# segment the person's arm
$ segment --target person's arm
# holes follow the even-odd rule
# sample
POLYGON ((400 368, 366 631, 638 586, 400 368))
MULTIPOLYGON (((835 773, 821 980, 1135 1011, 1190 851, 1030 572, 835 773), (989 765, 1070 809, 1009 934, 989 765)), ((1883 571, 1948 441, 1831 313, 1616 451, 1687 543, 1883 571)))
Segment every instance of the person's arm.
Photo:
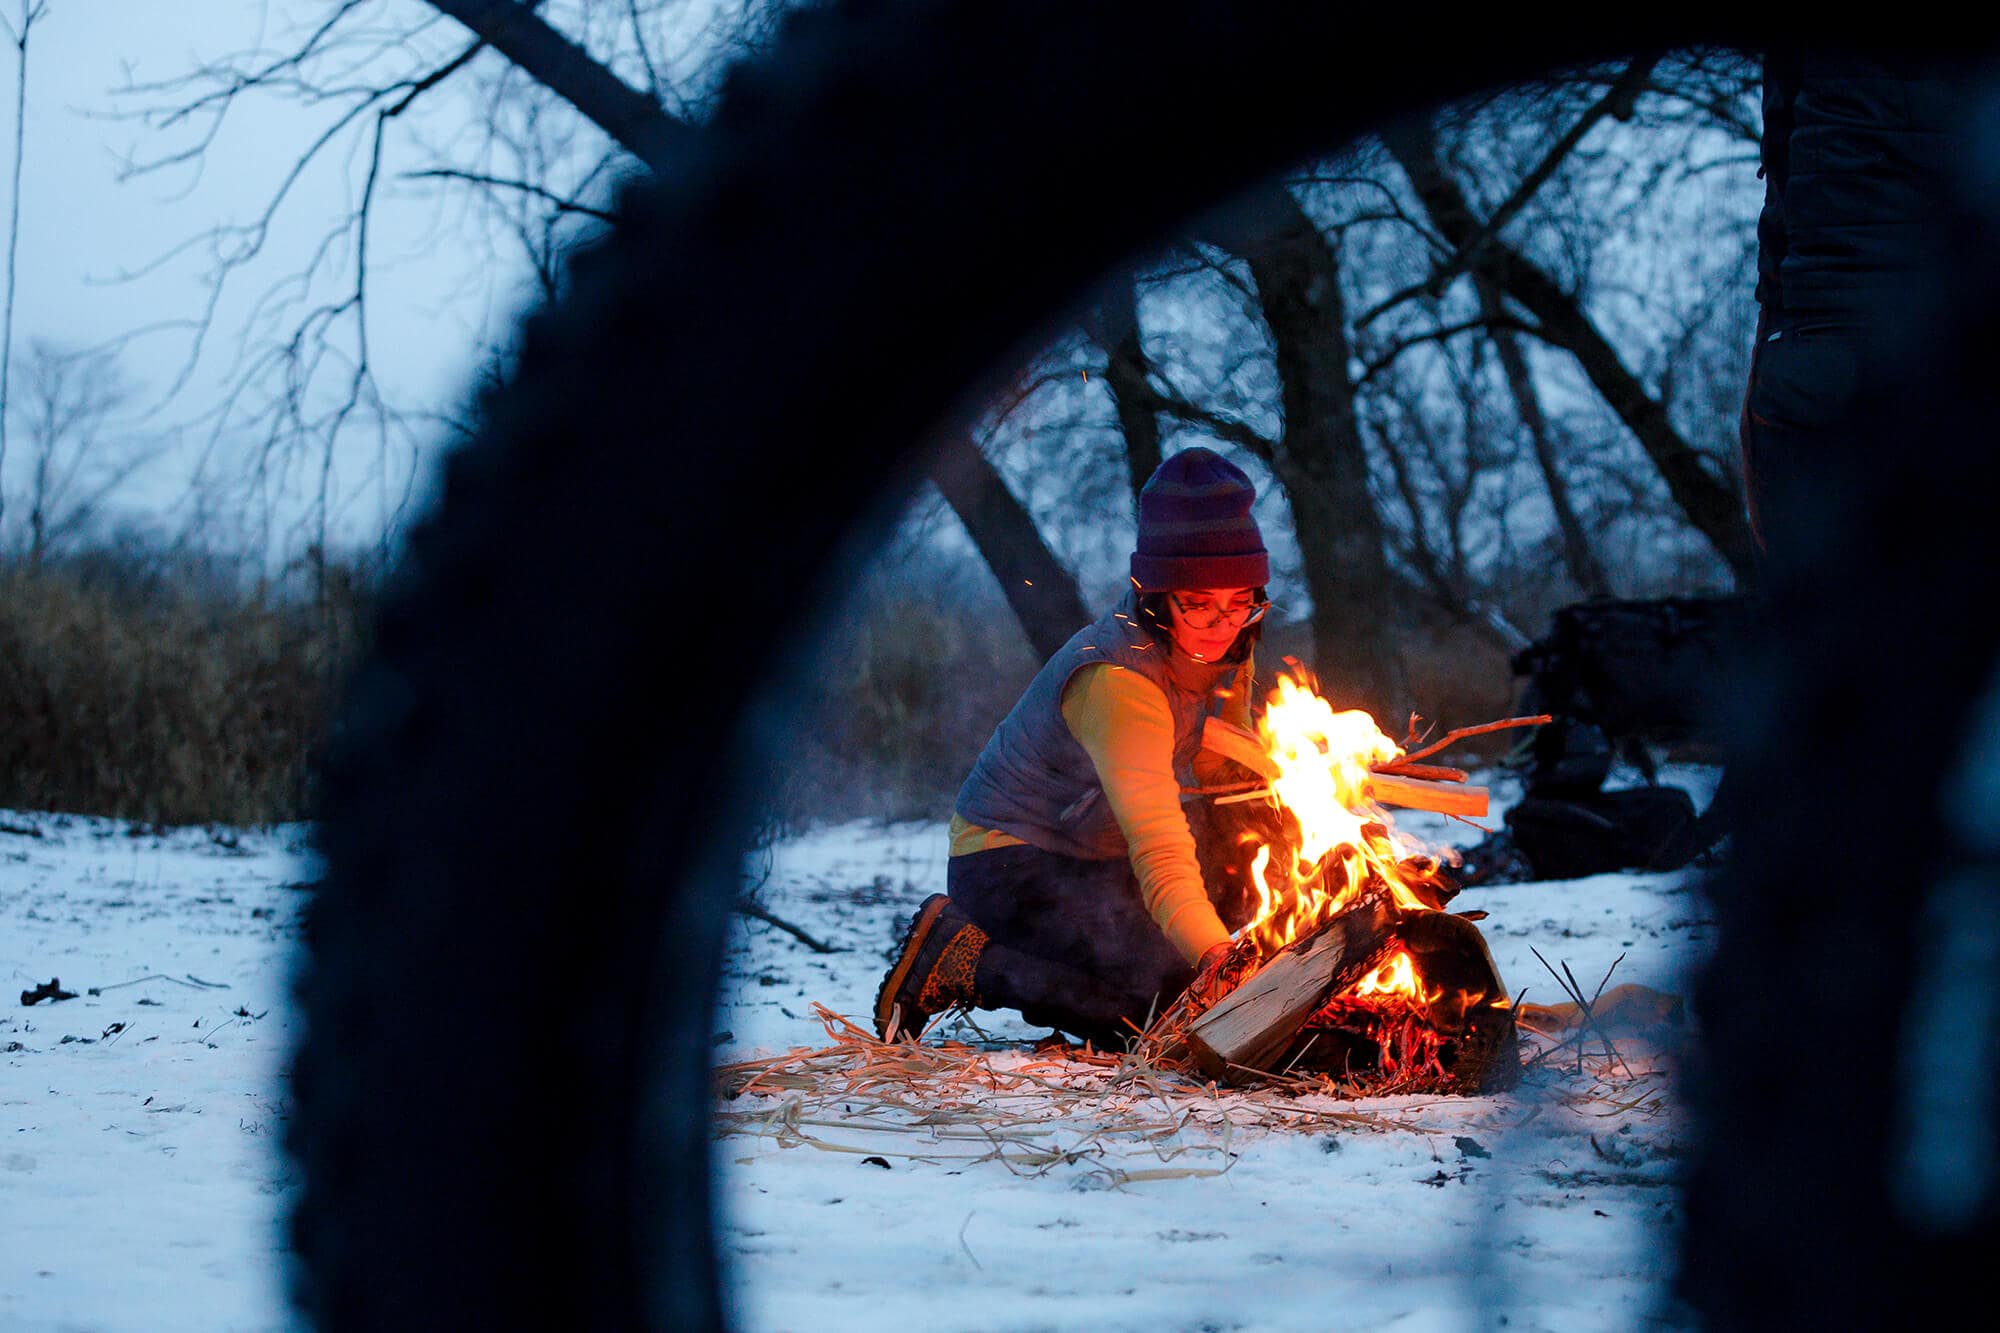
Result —
POLYGON ((1187 961, 1194 964, 1212 947, 1228 941, 1230 935, 1209 901, 1198 864, 1194 841, 1180 803, 1180 786, 1173 770, 1173 717, 1165 694, 1143 675, 1105 662, 1081 668, 1065 687, 1061 707, 1065 724, 1090 756, 1113 813, 1124 836, 1146 908, 1163 933, 1187 961))

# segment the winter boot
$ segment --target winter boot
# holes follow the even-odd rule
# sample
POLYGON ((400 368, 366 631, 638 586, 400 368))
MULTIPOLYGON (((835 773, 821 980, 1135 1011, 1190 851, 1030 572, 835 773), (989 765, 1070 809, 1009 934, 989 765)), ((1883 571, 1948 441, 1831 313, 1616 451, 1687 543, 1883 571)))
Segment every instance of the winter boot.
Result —
POLYGON ((934 1015, 955 1005, 978 1007, 973 977, 988 935, 957 910, 947 896, 939 893, 926 899, 909 923, 897 958, 880 985, 874 1009, 877 1034, 885 1041, 901 1036, 918 1039, 934 1015))

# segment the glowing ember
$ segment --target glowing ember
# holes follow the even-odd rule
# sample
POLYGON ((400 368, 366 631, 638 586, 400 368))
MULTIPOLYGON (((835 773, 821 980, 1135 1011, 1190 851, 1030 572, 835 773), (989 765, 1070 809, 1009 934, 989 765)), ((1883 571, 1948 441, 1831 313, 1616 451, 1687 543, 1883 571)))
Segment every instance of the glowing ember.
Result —
POLYGON ((1398 863, 1423 849, 1394 833, 1388 814, 1369 798, 1370 766, 1393 761, 1403 753, 1364 711, 1338 711, 1294 675, 1281 675, 1258 728, 1260 736, 1281 773, 1270 785, 1277 803, 1297 822, 1297 847, 1260 845, 1252 864, 1252 881, 1260 897, 1257 913, 1246 929, 1266 959, 1339 912, 1372 880, 1380 881, 1398 906, 1422 909, 1430 907, 1414 890, 1398 863), (1273 867, 1273 858, 1291 862, 1280 872, 1273 867))

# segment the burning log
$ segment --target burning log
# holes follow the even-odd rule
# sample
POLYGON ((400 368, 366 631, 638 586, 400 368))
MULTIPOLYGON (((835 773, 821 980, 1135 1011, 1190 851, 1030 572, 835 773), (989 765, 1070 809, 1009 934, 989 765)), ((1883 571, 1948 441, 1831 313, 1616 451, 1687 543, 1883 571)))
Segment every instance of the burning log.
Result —
POLYGON ((1253 733, 1216 717, 1209 717, 1203 722, 1201 748, 1231 760, 1257 774, 1268 782, 1279 777, 1280 769, 1267 751, 1263 742, 1253 733))
POLYGON ((1213 894, 1225 886, 1237 945, 1227 962, 1153 1024, 1140 1047, 1141 1057, 1237 1084, 1300 1070, 1338 1076, 1349 1090, 1476 1091, 1506 1083, 1519 1069, 1513 1010, 1477 927, 1442 910, 1457 888, 1434 854, 1394 830, 1382 806, 1395 804, 1472 818, 1487 813, 1486 790, 1465 785, 1465 772, 1421 761, 1464 738, 1547 720, 1521 717, 1457 730, 1418 750, 1395 744, 1362 711, 1337 711, 1300 676, 1280 676, 1255 735, 1210 719, 1201 743, 1255 775, 1253 780, 1207 789, 1211 809, 1245 801, 1268 802, 1272 818, 1251 822, 1231 844, 1248 865, 1203 866, 1213 894))
POLYGON ((1328 997, 1356 983, 1378 963, 1391 944, 1386 932, 1393 914, 1384 895, 1372 894, 1357 908, 1343 912, 1303 939, 1292 944, 1188 1026, 1184 1036, 1187 1051, 1207 1076, 1233 1082, 1241 1072, 1268 1070, 1308 1018, 1328 997))
POLYGON ((1514 1010, 1480 931, 1465 917, 1443 912, 1400 911, 1389 930, 1400 950, 1395 959, 1410 990, 1336 995, 1302 1024, 1296 1039, 1280 1056, 1278 1068, 1341 1074, 1374 1090, 1483 1092, 1512 1085, 1520 1073, 1514 1010))
POLYGON ((1481 1091, 1509 1085, 1519 1073, 1513 1012, 1483 937, 1470 920, 1444 912, 1394 908, 1385 894, 1372 893, 1278 953, 1270 962, 1182 1029, 1177 1053, 1193 1062, 1205 1076, 1231 1083, 1251 1082, 1264 1073, 1325 1072, 1374 1089, 1481 1091))

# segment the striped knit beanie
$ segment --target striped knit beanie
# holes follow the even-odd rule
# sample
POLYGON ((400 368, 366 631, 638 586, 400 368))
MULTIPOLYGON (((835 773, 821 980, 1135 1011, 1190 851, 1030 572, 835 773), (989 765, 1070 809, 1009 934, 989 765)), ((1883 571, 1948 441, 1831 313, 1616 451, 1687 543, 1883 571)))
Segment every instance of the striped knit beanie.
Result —
POLYGON ((1250 512, 1256 491, 1245 473, 1220 455, 1204 447, 1190 447, 1165 460, 1148 480, 1140 493, 1137 548, 1131 559, 1131 576, 1142 592, 1199 589, 1258 588, 1269 582, 1269 558, 1258 527, 1250 512))

